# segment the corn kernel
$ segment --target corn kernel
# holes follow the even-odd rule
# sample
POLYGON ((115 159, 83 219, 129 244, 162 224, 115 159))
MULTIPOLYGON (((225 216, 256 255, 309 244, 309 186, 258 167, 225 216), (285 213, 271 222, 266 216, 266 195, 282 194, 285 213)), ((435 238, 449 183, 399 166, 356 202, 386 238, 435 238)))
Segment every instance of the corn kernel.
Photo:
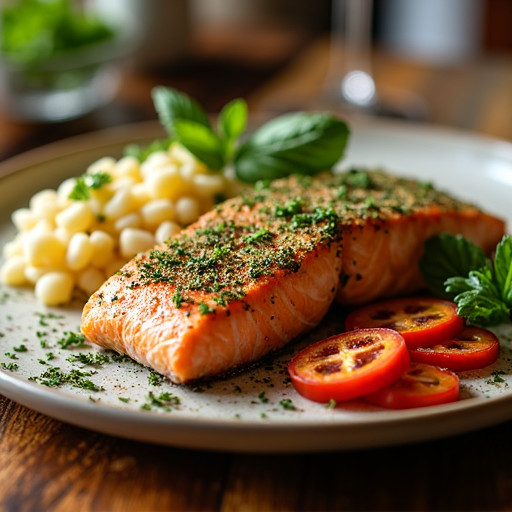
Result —
POLYGON ((119 241, 120 245, 120 255, 126 258, 130 258, 143 251, 150 249, 154 244, 154 235, 150 232, 145 230, 132 228, 126 228, 121 232, 119 241))
POLYGON ((24 244, 24 254, 28 264, 41 267, 48 266, 59 265, 64 262, 65 254, 66 250, 65 246, 62 242, 53 232, 40 231, 30 232, 24 244))
POLYGON ((175 218, 176 214, 174 205, 170 199, 163 198, 153 200, 145 204, 141 209, 141 213, 144 224, 146 228, 154 230, 158 226, 165 221, 173 220, 175 218))
POLYGON ((26 264, 24 256, 13 256, 4 262, 0 269, 0 281, 8 285, 13 286, 20 286, 26 284, 27 280, 25 276, 25 270, 26 264))
POLYGON ((181 225, 186 225, 196 221, 200 214, 200 207, 199 203, 195 198, 189 197, 181 197, 175 204, 177 219, 181 225))
POLYGON ((96 230, 91 233, 89 239, 93 249, 90 262, 94 267, 104 267, 113 257, 115 243, 114 238, 104 231, 96 230))
POLYGON ((55 219, 57 226, 63 228, 72 233, 86 231, 94 221, 95 217, 88 203, 81 201, 76 201, 66 208, 57 214, 55 219))
POLYGON ((50 272, 45 274, 39 278, 35 285, 35 294, 38 300, 43 304, 49 306, 56 306, 68 303, 71 299, 74 283, 74 278, 70 273, 59 271, 55 272, 50 272))
POLYGON ((74 271, 80 270, 86 267, 90 262, 93 252, 93 247, 87 234, 83 233, 75 233, 70 239, 66 254, 66 261, 68 268, 74 271))

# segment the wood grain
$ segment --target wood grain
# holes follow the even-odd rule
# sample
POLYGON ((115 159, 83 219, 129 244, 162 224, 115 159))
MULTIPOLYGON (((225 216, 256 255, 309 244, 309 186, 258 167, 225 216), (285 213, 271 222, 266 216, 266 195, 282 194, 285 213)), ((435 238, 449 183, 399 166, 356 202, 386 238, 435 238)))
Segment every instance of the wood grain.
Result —
POLYGON ((252 511, 423 510, 510 510, 512 506, 511 422, 477 432, 429 442, 376 449, 313 454, 269 455, 236 454, 186 450, 130 441, 91 432, 59 422, 1 398, 0 467, 0 510, 13 511, 163 511, 252 511))

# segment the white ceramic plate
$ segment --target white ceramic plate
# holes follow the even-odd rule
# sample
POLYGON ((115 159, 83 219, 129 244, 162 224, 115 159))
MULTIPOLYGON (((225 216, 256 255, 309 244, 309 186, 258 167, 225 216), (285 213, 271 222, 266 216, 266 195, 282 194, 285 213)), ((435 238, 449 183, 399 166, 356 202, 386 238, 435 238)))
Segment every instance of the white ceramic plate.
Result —
MULTIPOLYGON (((286 366, 291 350, 235 377, 219 381, 194 389, 161 382, 147 369, 132 362, 113 362, 96 367, 68 361, 70 357, 96 350, 91 347, 62 348, 59 342, 70 332, 78 332, 80 320, 80 303, 61 309, 44 308, 35 301, 31 290, 4 287, 0 288, 0 364, 16 369, 0 371, 0 392, 17 402, 60 420, 101 432, 133 439, 190 448, 258 452, 289 452, 360 448, 430 439, 480 428, 512 418, 512 326, 506 325, 497 329, 502 344, 500 361, 485 369, 461 374, 461 399, 453 404, 406 411, 382 411, 355 401, 332 409, 303 399, 294 392, 287 377, 286 366), (95 391, 64 385, 52 388, 41 384, 42 375, 52 365, 69 374, 72 370, 93 373, 86 378, 102 389, 95 391), (171 394, 173 398, 163 406, 156 399, 164 393, 171 394), (22 344, 28 350, 17 353, 22 344)), ((377 165, 393 172, 429 181, 463 199, 472 201, 512 222, 512 144, 450 131, 392 123, 354 124, 348 152, 342 166, 377 165)), ((163 135, 157 123, 130 126, 67 140, 16 157, 0 166, 0 246, 13 237, 15 231, 10 222, 11 211, 26 204, 32 194, 41 189, 56 186, 67 177, 81 175, 86 166, 102 156, 120 156, 126 143, 147 141, 163 135)), ((339 313, 333 310, 319 328, 299 343, 298 347, 336 332, 342 323, 339 313)))

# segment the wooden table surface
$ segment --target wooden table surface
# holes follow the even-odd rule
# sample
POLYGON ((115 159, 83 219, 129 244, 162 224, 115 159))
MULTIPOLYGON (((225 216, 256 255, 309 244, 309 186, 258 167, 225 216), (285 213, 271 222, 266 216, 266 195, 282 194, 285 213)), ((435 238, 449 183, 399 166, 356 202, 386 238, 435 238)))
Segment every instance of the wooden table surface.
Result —
MULTIPOLYGON (((309 454, 260 454, 196 451, 148 444, 112 437, 65 424, 0 397, 0 511, 164 511, 187 510, 209 511, 364 510, 512 510, 512 422, 443 439, 414 444, 373 449, 309 454)), ((271 53, 265 62, 231 58, 222 60, 204 54, 165 73, 127 72, 117 99, 107 109, 80 120, 49 126, 18 124, 0 114, 0 159, 4 159, 23 151, 60 138, 118 124, 156 118, 148 95, 152 85, 171 85, 189 92, 213 112, 234 96, 245 96, 253 112, 274 110, 319 94, 327 72, 329 47, 324 38, 305 43, 299 38, 282 52, 271 53), (219 73, 223 74, 222 87, 219 83, 219 73)), ((476 132, 512 141, 512 55, 489 55, 467 65, 444 67, 410 62, 378 51, 373 61, 378 87, 403 89, 420 95, 428 103, 428 122, 476 132)))

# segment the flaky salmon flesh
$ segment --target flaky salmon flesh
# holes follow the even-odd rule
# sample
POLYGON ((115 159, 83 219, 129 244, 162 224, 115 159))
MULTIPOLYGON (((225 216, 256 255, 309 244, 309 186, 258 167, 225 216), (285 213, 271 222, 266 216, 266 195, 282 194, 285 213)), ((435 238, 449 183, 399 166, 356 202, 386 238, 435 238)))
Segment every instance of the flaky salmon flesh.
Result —
POLYGON ((504 222, 423 183, 394 176, 378 171, 352 170, 338 174, 326 173, 313 177, 295 176, 256 186, 239 197, 225 201, 167 242, 135 257, 91 296, 83 310, 82 329, 88 341, 124 354, 166 376, 176 384, 216 375, 257 360, 318 325, 335 300, 341 307, 361 304, 379 298, 419 291, 424 286, 418 264, 426 238, 442 232, 465 235, 489 254, 505 233, 504 222))

